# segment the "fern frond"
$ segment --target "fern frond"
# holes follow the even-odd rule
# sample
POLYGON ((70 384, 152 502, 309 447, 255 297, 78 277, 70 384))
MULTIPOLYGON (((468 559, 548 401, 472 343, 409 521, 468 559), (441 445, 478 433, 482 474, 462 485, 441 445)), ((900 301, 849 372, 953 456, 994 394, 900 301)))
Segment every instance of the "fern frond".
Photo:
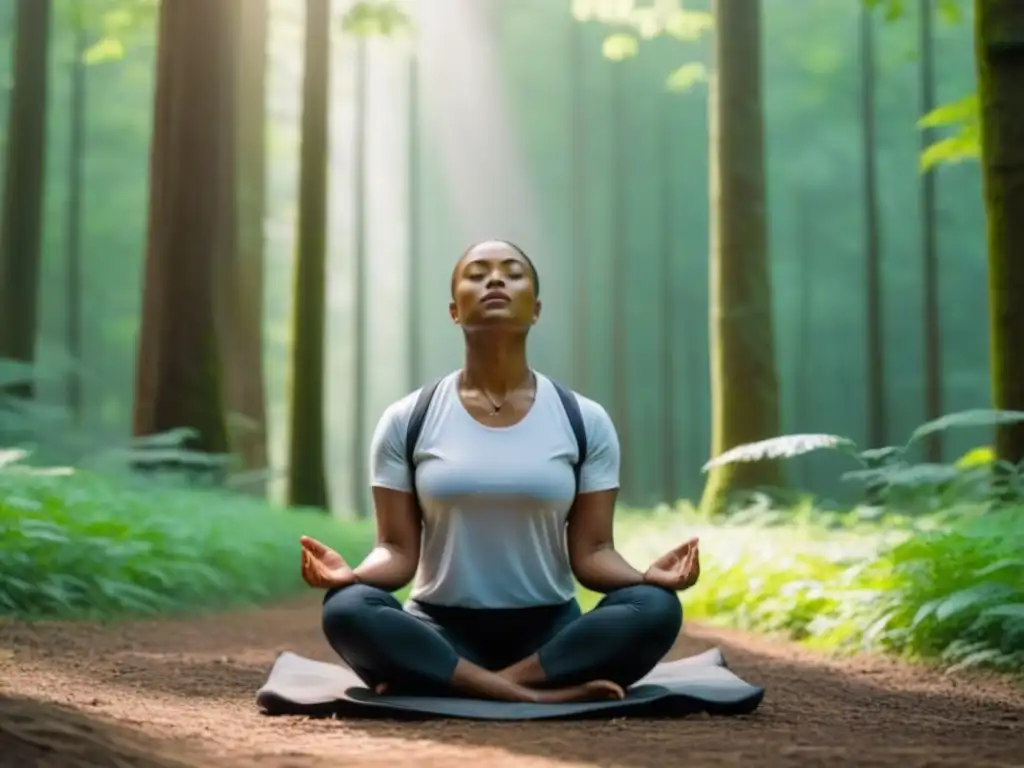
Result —
POLYGON ((731 463, 790 458, 818 450, 827 449, 852 449, 856 447, 852 440, 840 436, 828 434, 798 434, 778 437, 734 447, 706 463, 702 468, 702 472, 731 463))

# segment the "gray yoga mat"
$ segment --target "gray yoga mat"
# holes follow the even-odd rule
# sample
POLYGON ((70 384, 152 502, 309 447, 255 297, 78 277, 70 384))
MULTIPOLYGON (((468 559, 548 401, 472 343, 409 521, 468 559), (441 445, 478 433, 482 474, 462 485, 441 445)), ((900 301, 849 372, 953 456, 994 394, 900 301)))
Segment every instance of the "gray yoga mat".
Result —
POLYGON ((661 664, 627 691, 626 699, 620 701, 556 704, 509 703, 457 697, 378 695, 368 688, 348 666, 311 660, 286 651, 277 658, 266 682, 257 693, 257 705, 268 715, 332 715, 351 718, 454 718, 484 720, 525 720, 630 717, 678 717, 700 712, 721 715, 748 714, 756 709, 764 696, 764 689, 747 683, 726 667, 725 660, 719 649, 712 649, 701 654, 661 664))

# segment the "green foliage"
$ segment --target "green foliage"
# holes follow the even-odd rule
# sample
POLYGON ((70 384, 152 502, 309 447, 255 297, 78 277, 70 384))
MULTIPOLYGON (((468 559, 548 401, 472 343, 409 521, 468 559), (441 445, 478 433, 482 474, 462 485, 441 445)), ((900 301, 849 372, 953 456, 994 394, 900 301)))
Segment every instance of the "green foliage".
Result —
POLYGON ((0 467, 0 613, 28 617, 110 617, 126 614, 146 614, 252 603, 283 596, 303 588, 297 566, 297 537, 303 533, 323 538, 354 559, 366 550, 372 532, 359 526, 342 526, 315 512, 275 510, 251 498, 230 493, 169 488, 152 484, 116 482, 87 471, 28 470, 14 463, 19 454, 6 453, 6 466, 0 467))
MULTIPOLYGON (((896 21, 903 17, 907 10, 908 0, 864 0, 865 5, 872 10, 880 9, 886 21, 896 21)), ((964 15, 962 0, 938 0, 935 6, 940 18, 946 22, 955 25, 963 22, 964 15)))
MULTIPOLYGON (((641 40, 650 40, 665 36, 687 43, 695 42, 713 28, 713 17, 707 12, 686 10, 680 0, 658 0, 642 6, 633 0, 573 0, 572 7, 573 16, 580 23, 592 21, 622 29, 606 37, 602 45, 603 56, 612 61, 623 61, 639 54, 641 40)), ((707 78, 707 67, 701 62, 689 62, 672 71, 667 78, 667 88, 677 92, 685 91, 707 78)))
POLYGON ((411 29, 411 20, 400 3, 393 0, 360 0, 347 9, 342 18, 342 28, 344 32, 358 36, 369 37, 377 36, 390 37, 408 33, 411 29))
POLYGON ((825 449, 836 450, 853 457, 863 468, 844 474, 844 480, 861 482, 872 489, 878 499, 884 498, 888 503, 924 509, 946 508, 953 503, 976 500, 992 501, 1009 497, 1024 498, 1024 466, 1016 466, 997 460, 990 462, 966 461, 948 465, 909 463, 908 450, 924 437, 955 428, 985 428, 1024 422, 1024 412, 977 409, 949 414, 924 424, 915 429, 904 445, 861 450, 849 438, 828 434, 803 434, 783 436, 735 447, 706 463, 703 471, 728 463, 790 458, 825 449))
POLYGON ((931 144, 922 152, 919 162, 922 170, 928 170, 938 165, 974 160, 980 156, 980 126, 979 103, 977 94, 973 93, 963 98, 940 106, 923 117, 918 123, 918 127, 924 130, 940 127, 945 127, 955 129, 952 134, 931 144))
POLYGON ((702 580, 683 596, 688 618, 769 633, 779 633, 817 647, 842 651, 885 651, 932 660, 954 667, 986 666, 1024 673, 1024 506, 993 513, 966 506, 925 517, 909 518, 889 514, 875 520, 872 509, 830 514, 807 506, 789 510, 755 510, 727 521, 708 521, 690 511, 626 516, 616 536, 630 559, 643 564, 659 554, 670 542, 698 534, 702 543, 702 580))
MULTIPOLYGON (((917 126, 921 130, 930 130, 937 127, 952 128, 953 132, 949 135, 933 142, 919 156, 919 165, 922 171, 928 171, 939 165, 955 163, 977 159, 980 154, 980 126, 977 94, 971 94, 958 100, 941 105, 921 118, 917 126)), ((873 10, 880 9, 886 22, 897 22, 906 16, 908 0, 864 0, 867 7, 873 10)), ((966 18, 962 0, 939 0, 935 6, 939 20, 951 25, 961 25, 966 18)))
POLYGON ((85 31, 89 44, 84 54, 84 62, 91 65, 123 59, 127 45, 152 28, 158 11, 158 0, 66 0, 58 6, 62 21, 72 27, 85 31))

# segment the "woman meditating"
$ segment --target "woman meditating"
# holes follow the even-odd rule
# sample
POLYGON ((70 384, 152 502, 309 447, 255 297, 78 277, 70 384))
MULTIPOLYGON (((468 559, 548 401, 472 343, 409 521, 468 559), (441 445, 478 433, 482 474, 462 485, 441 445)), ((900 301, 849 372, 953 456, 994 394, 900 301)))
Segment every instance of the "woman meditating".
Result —
POLYGON ((381 416, 371 443, 371 483, 377 523, 376 548, 354 569, 334 550, 306 536, 302 540, 302 574, 310 586, 326 589, 321 623, 329 644, 362 679, 380 693, 443 693, 517 702, 563 702, 623 698, 625 689, 646 675, 671 648, 680 630, 683 614, 676 592, 692 587, 699 577, 698 542, 691 538, 639 572, 613 548, 613 516, 619 484, 620 456, 616 431, 605 409, 529 368, 525 340, 541 314, 538 273, 524 251, 505 241, 487 241, 470 248, 457 263, 452 276, 450 314, 465 336, 464 367, 392 404, 381 416), (574 578, 587 588, 605 594, 597 607, 583 615, 574 595, 574 578), (411 598, 404 608, 392 594, 412 580, 411 598))

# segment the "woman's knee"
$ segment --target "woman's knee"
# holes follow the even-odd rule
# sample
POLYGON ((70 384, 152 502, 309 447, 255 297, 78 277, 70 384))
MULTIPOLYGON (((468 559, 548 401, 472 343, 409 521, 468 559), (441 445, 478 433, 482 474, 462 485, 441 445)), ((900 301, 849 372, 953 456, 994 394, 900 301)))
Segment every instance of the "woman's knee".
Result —
POLYGON ((627 588, 629 594, 623 596, 636 608, 638 624, 643 627, 644 632, 655 635, 671 645, 681 631, 683 616, 682 606, 677 593, 655 585, 643 584, 627 588))
POLYGON ((322 628, 328 639, 346 636, 350 637, 372 622, 372 612, 393 602, 397 603, 394 597, 389 593, 374 587, 362 584, 355 584, 330 590, 324 596, 322 611, 322 628))

